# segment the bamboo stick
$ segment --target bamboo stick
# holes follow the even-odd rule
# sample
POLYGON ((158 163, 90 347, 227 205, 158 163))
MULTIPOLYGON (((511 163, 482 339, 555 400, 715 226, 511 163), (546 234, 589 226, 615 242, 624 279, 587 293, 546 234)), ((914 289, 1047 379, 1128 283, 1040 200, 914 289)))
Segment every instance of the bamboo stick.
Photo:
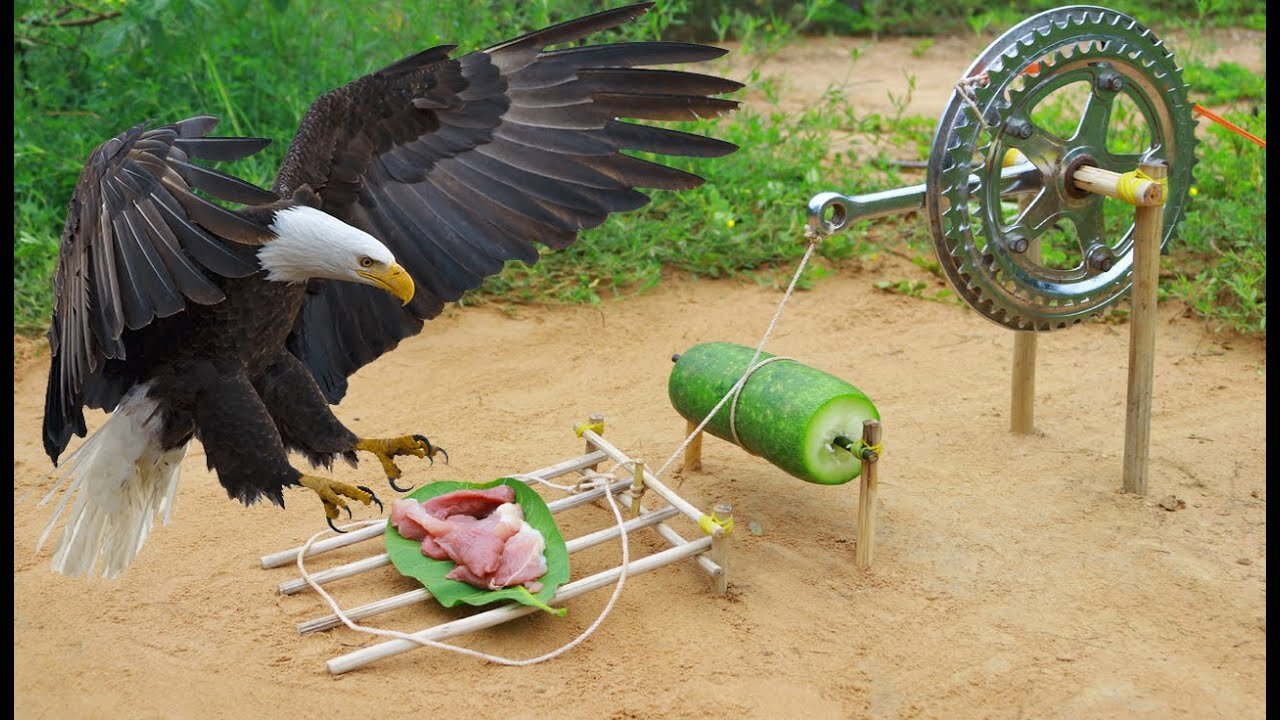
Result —
MULTIPOLYGON (((536 607, 512 604, 503 607, 432 627, 413 634, 416 639, 440 641, 470 632, 487 628, 539 611, 536 607)), ((397 655, 422 646, 410 640, 394 639, 361 649, 330 659, 326 665, 331 674, 342 674, 376 661, 397 655)), ((684 546, 671 548, 631 562, 627 566, 628 576, 635 576, 698 554, 709 549, 712 541, 710 537, 703 537, 684 546)), ((560 605, 575 597, 615 582, 621 573, 621 567, 616 567, 563 586, 547 604, 560 605)))
MULTIPOLYGON (((682 466, 682 470, 687 471, 700 471, 702 468, 702 456, 703 432, 699 431, 689 443, 685 450, 682 466)), ((686 428, 686 437, 694 432, 699 424, 692 421, 687 421, 686 428)))
MULTIPOLYGON (((694 522, 699 522, 703 514, 699 509, 675 493, 646 469, 644 473, 646 485, 670 504, 676 507, 683 514, 694 522)), ((610 443, 592 431, 586 430, 584 436, 589 437, 594 445, 605 452, 618 463, 628 462, 627 456, 610 443)))
MULTIPOLYGON (((385 522, 356 530, 331 538, 318 541, 312 545, 307 557, 330 551, 381 535, 385 530, 385 522)), ((562 475, 596 466, 609 456, 600 450, 591 450, 587 454, 528 473, 548 480, 562 475)), ((260 562, 264 569, 278 567, 294 562, 301 550, 300 546, 294 548, 262 556, 260 562)))
MULTIPOLYGON (((878 454, 873 451, 864 455, 860 480, 856 556, 856 564, 859 569, 866 570, 871 566, 874 554, 875 508, 878 490, 878 454)), ((864 425, 863 442, 865 447, 873 447, 879 444, 881 437, 881 424, 875 420, 865 420, 864 425)))
MULTIPOLYGON (((411 591, 344 611, 351 620, 356 621, 404 607, 429 599, 432 595, 424 588, 419 588, 411 591)), ((571 555, 584 549, 602 544, 619 536, 619 528, 616 523, 605 528, 569 541, 566 545, 568 551, 571 555)), ((625 531, 630 534, 637 530, 657 524, 677 514, 675 508, 665 507, 655 511, 644 513, 639 517, 624 523, 625 531)), ((342 624, 336 614, 329 614, 319 618, 299 623, 297 627, 298 634, 307 634, 337 627, 342 624)))
MULTIPOLYGON (((710 554, 712 560, 721 568, 721 573, 712 577, 712 589, 715 594, 722 595, 726 593, 728 584, 727 571, 728 532, 718 532, 712 535, 712 542, 710 554)), ((714 506, 712 516, 721 525, 732 520, 732 507, 727 503, 719 503, 714 506)))
MULTIPOLYGON (((1158 178, 1147 173, 1154 180, 1140 180, 1135 188, 1133 202, 1121 197, 1119 190, 1119 181, 1122 174, 1092 166, 1085 165, 1076 169, 1072 177, 1076 186, 1081 189, 1108 197, 1121 199, 1139 207, 1148 207, 1164 205, 1165 199, 1165 191, 1163 185, 1156 181, 1166 176, 1162 175, 1158 178)), ((1149 165, 1144 163, 1141 167, 1145 168, 1149 165)))
POLYGON ((645 466, 643 461, 636 460, 633 469, 633 475, 632 484, 630 490, 631 497, 636 501, 630 506, 630 518, 638 517, 640 510, 640 502, 642 499, 646 488, 644 480, 644 472, 645 466))
MULTIPOLYGON (((599 425, 603 423, 605 419, 604 415, 600 413, 593 413, 588 417, 588 422, 593 425, 599 425)), ((584 452, 588 453, 592 453, 595 449, 589 438, 585 442, 585 448, 584 452)), ((591 471, 598 471, 599 463, 590 466, 591 471)))
MULTIPOLYGON (((1038 342, 1038 333, 1034 331, 1015 332, 1012 366, 1010 424, 1012 433, 1025 435, 1035 433, 1035 383, 1038 342)), ((1029 261, 1039 264, 1041 257, 1041 241, 1038 236, 1029 240, 1026 254, 1029 261)), ((1025 210, 1031 200, 1031 196, 1024 195, 1019 198, 1019 209, 1025 210)))
MULTIPOLYGON (((1129 370, 1126 413, 1125 448, 1122 488, 1126 492, 1145 495, 1148 487, 1151 405, 1153 388, 1156 311, 1161 239, 1163 235, 1163 205, 1137 206, 1135 216, 1131 301, 1129 370)), ((1157 180, 1167 177, 1168 167, 1163 163, 1142 163, 1139 169, 1157 180)))
MULTIPOLYGON (((376 569, 391 563, 386 553, 373 556, 312 574, 313 580, 322 585, 376 569)), ((558 499, 548 504, 548 509, 554 514, 588 503, 602 496, 605 492, 603 486, 592 490, 558 499)), ((303 578, 295 578, 279 584, 278 589, 279 594, 289 595, 310 589, 310 587, 303 578)), ((628 481, 623 480, 610 484, 615 492, 620 492, 627 487, 628 481)))

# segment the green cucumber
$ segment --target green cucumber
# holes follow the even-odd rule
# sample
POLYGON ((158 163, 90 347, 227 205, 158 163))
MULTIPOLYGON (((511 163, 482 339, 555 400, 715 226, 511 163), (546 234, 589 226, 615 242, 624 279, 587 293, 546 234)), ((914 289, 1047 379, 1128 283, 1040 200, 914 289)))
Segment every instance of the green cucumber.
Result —
MULTIPOLYGON (((862 463, 857 455, 840 445, 861 440, 864 420, 880 418, 875 405, 861 390, 845 381, 795 361, 783 359, 759 367, 746 382, 739 397, 735 417, 740 446, 799 479, 818 484, 843 484, 859 476, 862 463)), ((731 343, 716 342, 696 345, 677 358, 668 381, 670 403, 682 417, 693 423, 700 423, 743 374, 755 352, 753 348, 731 343)), ((733 442, 730 426, 730 403, 726 403, 704 429, 712 435, 733 442)), ((763 352, 759 361, 774 356, 763 352)))

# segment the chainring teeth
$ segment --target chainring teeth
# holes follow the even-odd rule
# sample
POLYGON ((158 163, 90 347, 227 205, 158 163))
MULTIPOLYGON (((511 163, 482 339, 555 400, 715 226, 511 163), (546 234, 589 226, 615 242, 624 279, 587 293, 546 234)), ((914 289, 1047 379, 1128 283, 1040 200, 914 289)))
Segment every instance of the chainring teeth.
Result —
MULTIPOLYGON (((999 177, 998 164, 1005 146, 1003 121, 1029 102, 1032 107, 1059 88, 1044 85, 1060 76, 1066 63, 1079 69, 1079 60, 1097 59, 1124 66, 1129 77, 1141 77, 1155 92, 1140 87, 1125 94, 1139 93, 1149 106, 1162 105, 1164 113, 1154 120, 1145 109, 1141 117, 1159 126, 1149 130, 1151 139, 1174 149, 1170 179, 1171 207, 1162 246, 1174 236, 1181 221, 1194 165, 1194 125, 1185 84, 1172 52, 1134 19, 1109 10, 1077 7, 1049 11, 1028 19, 999 38, 974 62, 965 77, 976 77, 985 71, 986 83, 970 85, 984 125, 955 93, 939 124, 931 153, 941 158, 930 165, 926 199, 939 260, 961 297, 993 322, 1016 329, 1050 330, 1068 327, 1099 314, 1123 295, 1130 285, 1131 261, 1128 239, 1122 239, 1113 270, 1091 276, 1041 272, 1038 264, 1014 261, 1002 240, 1007 216, 990 210, 987 196, 990 176, 999 177), (1022 73, 1033 61, 1041 65, 1033 76, 1022 73), (974 173, 980 180, 971 191, 969 178, 974 173), (1044 98, 1035 93, 1047 87, 1044 98)), ((1066 79, 1062 87, 1079 81, 1066 79)))

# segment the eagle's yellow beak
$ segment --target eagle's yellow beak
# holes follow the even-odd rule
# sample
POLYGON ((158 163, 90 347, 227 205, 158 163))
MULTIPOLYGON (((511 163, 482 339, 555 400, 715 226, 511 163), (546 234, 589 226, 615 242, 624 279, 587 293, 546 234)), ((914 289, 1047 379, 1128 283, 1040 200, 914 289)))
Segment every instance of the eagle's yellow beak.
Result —
POLYGON ((415 286, 412 278, 402 266, 397 263, 393 263, 385 269, 358 269, 357 274, 369 281, 371 284, 384 290, 401 300, 406 306, 414 296, 415 286))

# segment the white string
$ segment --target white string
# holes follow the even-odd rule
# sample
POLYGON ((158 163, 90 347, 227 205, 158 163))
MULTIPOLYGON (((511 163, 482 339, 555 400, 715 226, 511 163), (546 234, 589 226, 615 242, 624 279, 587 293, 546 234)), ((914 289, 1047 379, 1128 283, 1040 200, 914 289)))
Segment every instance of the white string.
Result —
MULTIPOLYGON (((441 642, 416 637, 408 633, 358 624, 349 618, 336 601, 312 576, 306 569, 304 560, 314 543, 323 535, 334 532, 329 529, 322 530, 313 535, 302 547, 296 560, 296 564, 303 580, 325 600, 339 620, 350 629, 368 634, 405 640, 426 647, 431 647, 459 653, 497 664, 509 666, 527 666, 553 659, 577 646, 595 632, 612 610, 621 594, 627 575, 629 560, 629 544, 621 512, 614 498, 610 480, 617 479, 612 475, 623 465, 618 465, 608 474, 592 473, 595 480, 603 482, 605 494, 620 531, 621 549, 621 560, 620 573, 613 592, 597 619, 574 639, 559 648, 534 658, 522 659, 511 659, 441 642)), ((383 520, 368 520, 343 526, 342 531, 383 523, 383 520)), ((555 486, 554 483, 528 475, 542 483, 555 486)))
POLYGON ((729 426, 734 444, 746 449, 741 442, 736 429, 736 409, 740 397, 747 381, 758 369, 774 361, 787 360, 795 360, 786 356, 774 356, 765 359, 749 367, 744 373, 743 381, 737 386, 738 390, 734 393, 730 406, 729 426))
POLYGON ((976 120, 986 128, 987 123, 983 114, 976 102, 975 87, 985 87, 989 82, 989 78, 986 72, 975 76, 962 78, 955 83, 954 87, 960 97, 969 107, 973 112, 976 120))
POLYGON ((711 420, 730 399, 735 397, 750 376, 757 361, 776 328, 785 307, 792 295, 808 263, 821 240, 820 235, 810 227, 806 227, 805 235, 809 240, 809 244, 752 357, 748 365, 748 369, 719 401, 707 415, 685 439, 660 468, 654 473, 654 477, 661 477, 663 473, 677 457, 681 456, 693 439, 701 433, 711 420))

